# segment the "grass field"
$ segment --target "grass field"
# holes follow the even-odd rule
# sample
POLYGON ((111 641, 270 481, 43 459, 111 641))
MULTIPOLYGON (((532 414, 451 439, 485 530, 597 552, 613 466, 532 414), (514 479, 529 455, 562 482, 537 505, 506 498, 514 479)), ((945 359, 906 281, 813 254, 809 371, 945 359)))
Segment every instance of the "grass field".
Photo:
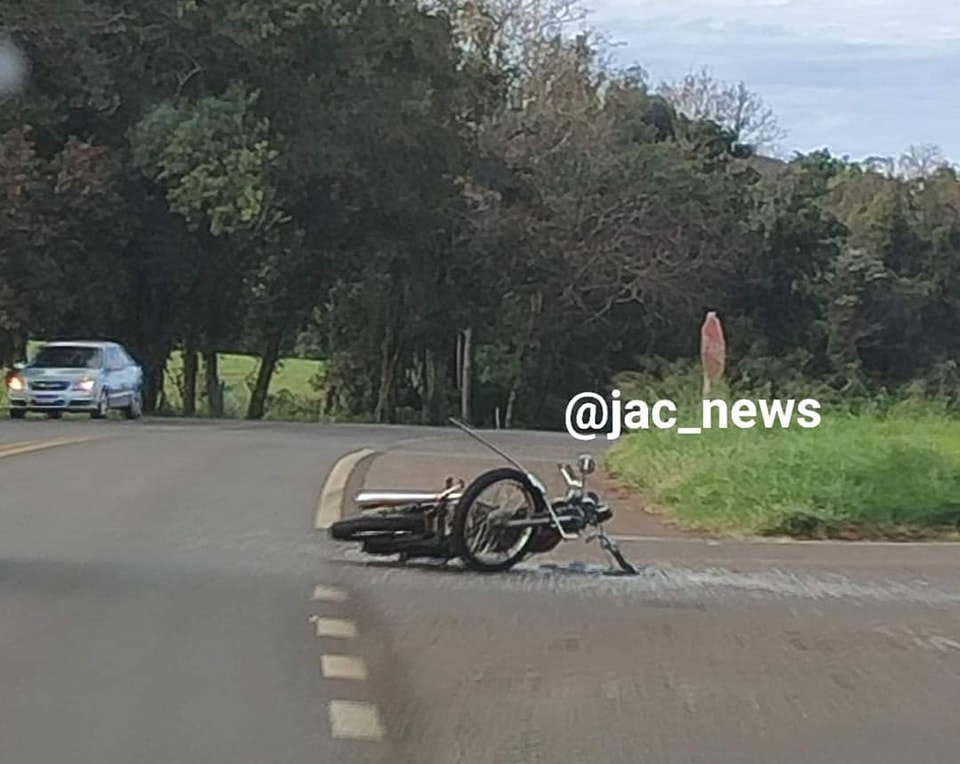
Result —
POLYGON ((903 410, 884 415, 825 415, 820 428, 778 430, 705 430, 702 436, 681 436, 672 431, 647 431, 624 436, 607 455, 607 468, 616 476, 645 497, 651 508, 690 528, 743 534, 833 538, 870 537, 911 537, 960 531, 960 421, 930 410, 903 410))
MULTIPOLYGON (((266 418, 299 419, 318 419, 323 394, 314 390, 310 382, 324 369, 324 361, 291 358, 281 360, 272 378, 269 390, 270 402, 266 418)), ((225 386, 225 415, 229 417, 243 417, 250 399, 250 386, 254 383, 260 360, 255 357, 235 354, 220 354, 218 358, 219 375, 225 386)), ((175 351, 168 360, 164 394, 170 413, 179 412, 182 402, 178 383, 183 367, 181 353, 175 351)), ((198 380, 198 414, 206 411, 202 397, 203 387, 203 368, 202 363, 198 380)), ((41 343, 32 341, 27 353, 32 357, 41 343)), ((5 404, 6 390, 0 391, 0 405, 5 404)))
MULTIPOLYGON (((274 405, 267 415, 274 417, 286 411, 284 418, 307 418, 317 410, 322 400, 322 392, 315 392, 311 386, 311 379, 323 370, 323 361, 291 358, 281 360, 271 380, 269 395, 274 397, 274 405), (299 415, 295 409, 302 409, 299 415)), ((246 410, 250 397, 250 386, 254 383, 260 360, 252 356, 220 354, 218 358, 219 376, 225 386, 225 415, 230 416, 242 416, 246 410)), ((165 388, 166 400, 178 411, 182 402, 177 382, 178 376, 182 374, 183 360, 180 352, 174 352, 168 361, 165 388)), ((203 367, 201 363, 198 379, 198 398, 203 388, 203 367)))

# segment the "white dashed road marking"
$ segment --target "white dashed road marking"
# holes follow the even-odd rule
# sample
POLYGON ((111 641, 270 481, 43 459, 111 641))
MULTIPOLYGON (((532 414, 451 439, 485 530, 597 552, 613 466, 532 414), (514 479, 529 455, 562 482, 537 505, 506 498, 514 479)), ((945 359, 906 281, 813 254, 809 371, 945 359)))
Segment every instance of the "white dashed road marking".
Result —
POLYGON ((329 713, 332 737, 341 739, 370 740, 381 740, 384 736, 384 731, 376 706, 372 704, 352 701, 334 700, 330 702, 329 713))
POLYGON ((358 681, 364 681, 369 677, 365 662, 360 658, 347 655, 322 655, 321 660, 321 668, 324 677, 330 679, 344 679, 358 681))
POLYGON ((348 620, 342 619, 317 617, 315 619, 316 633, 317 637, 324 637, 342 639, 351 639, 357 636, 357 630, 355 624, 348 620))
MULTIPOLYGON (((361 701, 336 699, 330 701, 328 709, 331 736, 336 739, 348 739, 362 741, 375 741, 384 739, 385 733, 376 704, 361 701)), ((323 679, 362 682, 368 679, 370 673, 363 658, 346 654, 324 654, 319 658, 323 679)), ((355 623, 349 619, 314 615, 310 620, 315 625, 317 638, 328 638, 346 640, 356 638, 358 630, 355 623)), ((341 603, 348 600, 347 591, 325 585, 316 585, 312 600, 341 603)))
POLYGON ((313 601, 324 601, 341 603, 347 601, 348 597, 347 593, 340 589, 333 587, 319 585, 314 588, 313 597, 313 601))

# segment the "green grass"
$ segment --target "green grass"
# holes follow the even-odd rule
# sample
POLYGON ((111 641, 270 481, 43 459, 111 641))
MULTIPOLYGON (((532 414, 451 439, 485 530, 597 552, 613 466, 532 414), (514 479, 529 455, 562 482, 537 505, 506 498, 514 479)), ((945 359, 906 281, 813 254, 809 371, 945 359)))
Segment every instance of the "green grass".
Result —
POLYGON ((900 536, 957 531, 960 526, 960 422, 933 411, 899 409, 886 416, 825 415, 818 429, 761 430, 705 430, 702 436, 679 436, 673 431, 632 433, 622 438, 607 455, 607 467, 613 474, 647 498, 653 508, 688 528, 756 535, 788 535, 801 537, 900 536))
MULTIPOLYGON (((272 377, 268 394, 273 405, 268 407, 268 417, 273 418, 297 419, 310 418, 317 413, 322 402, 322 392, 314 391, 310 381, 324 370, 324 361, 289 358, 280 361, 272 377)), ((225 415, 238 417, 244 415, 250 399, 250 386, 254 383, 260 360, 254 357, 236 354, 218 354, 219 376, 225 386, 225 415)), ((168 360, 165 384, 165 395, 168 402, 175 410, 179 410, 182 404, 177 379, 182 373, 182 355, 175 351, 168 360)), ((198 378, 198 405, 202 410, 203 367, 201 362, 198 378)))

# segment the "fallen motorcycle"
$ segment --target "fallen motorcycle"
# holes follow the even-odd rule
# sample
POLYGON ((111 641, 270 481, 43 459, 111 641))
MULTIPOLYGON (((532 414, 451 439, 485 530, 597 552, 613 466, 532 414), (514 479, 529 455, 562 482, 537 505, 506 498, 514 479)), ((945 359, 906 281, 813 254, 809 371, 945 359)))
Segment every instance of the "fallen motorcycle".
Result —
POLYGON ((584 538, 587 543, 597 538, 602 548, 615 560, 622 573, 634 575, 638 572, 623 556, 616 544, 605 534, 602 525, 612 517, 612 510, 592 491, 586 491, 586 477, 595 471, 595 461, 588 454, 578 457, 579 478, 568 464, 557 465, 568 489, 565 497, 550 499, 542 481, 513 458, 456 419, 451 422, 512 465, 485 471, 468 484, 448 478, 444 490, 434 492, 402 490, 360 491, 354 500, 361 514, 335 522, 328 531, 332 540, 360 543, 363 553, 387 556, 399 555, 402 562, 412 559, 452 560, 460 558, 468 568, 482 572, 507 571, 529 555, 547 553, 564 541, 584 538), (484 499, 490 490, 513 489, 520 499, 516 506, 484 499))

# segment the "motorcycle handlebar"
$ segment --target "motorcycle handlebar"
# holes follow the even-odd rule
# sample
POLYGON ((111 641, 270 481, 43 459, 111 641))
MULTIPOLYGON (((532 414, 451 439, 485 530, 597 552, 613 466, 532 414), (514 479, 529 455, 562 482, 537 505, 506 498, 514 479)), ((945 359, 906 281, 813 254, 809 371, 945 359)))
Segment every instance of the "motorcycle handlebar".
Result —
POLYGON ((563 464, 559 464, 558 468, 568 487, 572 489, 579 489, 583 487, 582 481, 577 478, 573 473, 569 465, 563 464))

